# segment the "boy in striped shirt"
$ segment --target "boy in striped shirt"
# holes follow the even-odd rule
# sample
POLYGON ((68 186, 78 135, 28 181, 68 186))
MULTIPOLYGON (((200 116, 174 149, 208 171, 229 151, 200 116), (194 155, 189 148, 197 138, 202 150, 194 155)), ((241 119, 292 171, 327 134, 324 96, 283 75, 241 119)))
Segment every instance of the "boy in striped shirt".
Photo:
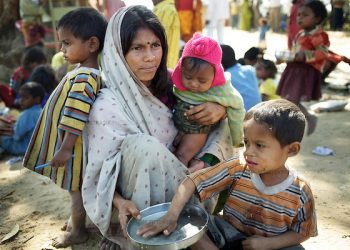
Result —
POLYGON ((64 58, 71 64, 78 64, 75 69, 68 72, 50 96, 40 116, 26 153, 23 164, 27 168, 46 176, 53 180, 56 184, 69 192, 71 199, 71 227, 67 227, 66 233, 54 240, 53 247, 62 248, 75 244, 79 244, 86 241, 88 237, 85 226, 85 214, 80 190, 82 182, 83 158, 83 138, 82 133, 89 116, 90 110, 102 85, 98 62, 98 55, 102 51, 107 24, 105 18, 96 10, 92 8, 79 8, 65 14, 58 22, 57 32, 64 58), (49 162, 49 167, 35 170, 35 166, 41 165, 49 162))
POLYGON ((286 100, 280 99, 260 103, 248 111, 244 119, 244 162, 234 159, 193 173, 180 185, 169 210, 159 223, 147 224, 138 230, 138 234, 144 237, 149 237, 162 231, 167 236, 175 229, 177 219, 183 207, 195 191, 201 201, 209 198, 225 190, 229 190, 229 194, 223 210, 223 217, 231 229, 224 231, 219 229, 223 222, 212 216, 208 227, 209 233, 197 242, 191 249, 233 249, 234 241, 226 241, 224 236, 230 231, 231 239, 241 238, 240 244, 243 249, 304 249, 300 243, 317 234, 316 216, 313 196, 309 184, 294 171, 286 166, 287 159, 299 153, 305 126, 305 117, 297 106, 286 100))

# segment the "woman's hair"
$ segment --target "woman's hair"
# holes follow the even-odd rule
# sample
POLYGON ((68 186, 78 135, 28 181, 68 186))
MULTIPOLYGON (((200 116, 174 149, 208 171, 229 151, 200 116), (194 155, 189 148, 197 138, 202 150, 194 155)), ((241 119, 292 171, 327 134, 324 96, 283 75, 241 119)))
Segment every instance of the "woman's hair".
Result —
POLYGON ((19 91, 22 92, 22 91, 27 93, 33 97, 34 98, 39 97, 40 99, 40 101, 41 103, 45 95, 45 90, 41 84, 32 81, 26 83, 20 87, 19 91))
POLYGON ((277 100, 273 100, 260 103, 256 105, 247 112, 243 121, 247 121, 252 119, 256 122, 260 124, 266 125, 271 132, 274 137, 278 140, 281 146, 285 146, 297 141, 297 142, 301 142, 304 133, 305 125, 305 116, 297 106, 291 102, 283 99, 279 99, 277 100))
POLYGON ((45 53, 38 47, 32 47, 25 51, 25 52, 22 57, 21 62, 22 67, 26 70, 28 70, 30 69, 30 65, 31 63, 42 64, 47 62, 47 59, 45 53))
POLYGON ((235 54, 234 50, 231 46, 222 44, 221 46, 220 44, 222 51, 222 60, 221 62, 224 69, 225 70, 233 66, 237 63, 235 56, 235 54))
POLYGON ((76 37, 81 39, 85 41, 93 37, 97 37, 99 41, 99 51, 102 51, 104 42, 105 34, 107 27, 107 22, 105 18, 96 10, 92 8, 78 8, 71 11, 64 15, 59 21, 56 30, 60 29, 60 28, 69 30, 76 37))
POLYGON ((41 84, 44 88, 46 92, 46 93, 51 94, 51 93, 55 88, 58 84, 58 82, 56 78, 55 72, 51 66, 47 65, 38 65, 33 71, 30 76, 30 81, 32 81, 41 84))
POLYGON ((157 36, 160 41, 162 49, 162 58, 160 64, 154 77, 151 82, 150 88, 152 92, 156 97, 160 97, 165 93, 171 90, 171 86, 168 81, 168 71, 166 66, 168 49, 165 31, 163 27, 157 18, 155 14, 144 6, 136 5, 128 10, 125 15, 121 24, 121 32, 120 36, 121 40, 121 44, 124 56, 127 54, 137 33, 141 28, 145 28, 150 30, 157 36))
POLYGON ((312 1, 307 1, 301 6, 304 6, 310 8, 313 12, 315 16, 316 17, 320 18, 319 22, 317 23, 318 25, 322 23, 327 17, 328 13, 327 14, 327 10, 323 2, 322 2, 318 0, 310 0, 312 1))
POLYGON ((267 78, 275 78, 275 76, 277 72, 277 68, 274 62, 270 60, 262 59, 258 61, 258 64, 262 65, 266 72, 268 73, 267 78))

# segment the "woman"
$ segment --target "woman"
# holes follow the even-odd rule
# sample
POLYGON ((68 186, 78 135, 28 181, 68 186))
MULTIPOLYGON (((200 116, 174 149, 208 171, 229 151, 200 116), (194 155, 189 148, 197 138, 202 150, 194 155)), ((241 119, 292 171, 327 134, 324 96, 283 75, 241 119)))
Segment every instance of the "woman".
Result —
MULTIPOLYGON (((170 152, 173 140, 177 133, 172 120, 172 114, 170 110, 165 104, 171 106, 171 96, 165 93, 171 93, 166 65, 167 46, 164 30, 155 15, 144 6, 132 6, 127 8, 122 8, 112 17, 108 25, 102 59, 102 66, 105 77, 107 88, 103 89, 98 97, 90 114, 89 123, 87 127, 87 142, 86 146, 88 158, 82 189, 83 199, 87 214, 94 224, 98 227, 102 234, 122 247, 127 248, 127 243, 122 236, 120 228, 125 233, 125 226, 130 217, 139 217, 139 211, 149 206, 171 200, 178 185, 185 177, 189 170, 170 152), (119 222, 115 232, 111 226, 112 209, 117 212, 119 222)), ((231 139, 226 121, 221 123, 219 129, 212 132, 202 153, 209 153, 221 160, 233 156, 233 149, 229 144, 231 139)), ((218 104, 207 103, 196 107, 187 112, 189 118, 204 124, 212 124, 220 120, 225 114, 225 109, 218 104)), ((101 246, 105 249, 111 246, 101 246)))

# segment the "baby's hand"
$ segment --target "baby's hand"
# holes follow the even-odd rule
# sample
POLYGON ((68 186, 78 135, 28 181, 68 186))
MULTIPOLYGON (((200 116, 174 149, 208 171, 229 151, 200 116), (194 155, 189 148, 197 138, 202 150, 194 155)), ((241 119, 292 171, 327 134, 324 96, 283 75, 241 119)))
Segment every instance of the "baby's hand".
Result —
POLYGON ((50 166, 55 168, 62 167, 66 166, 67 165, 69 160, 72 158, 72 153, 70 150, 66 150, 61 148, 61 149, 56 152, 53 158, 50 162, 50 166))
POLYGON ((175 230, 177 223, 178 222, 169 216, 166 215, 159 220, 148 223, 140 227, 137 231, 137 235, 146 238, 157 235, 161 232, 165 235, 169 235, 175 230))

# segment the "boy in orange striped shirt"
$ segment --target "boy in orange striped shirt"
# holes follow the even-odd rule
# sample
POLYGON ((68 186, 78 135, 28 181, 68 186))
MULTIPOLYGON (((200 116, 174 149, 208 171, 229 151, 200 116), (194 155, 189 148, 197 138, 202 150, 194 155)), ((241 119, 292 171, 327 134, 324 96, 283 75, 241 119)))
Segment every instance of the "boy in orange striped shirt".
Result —
POLYGON ((286 100, 279 99, 260 103, 248 111, 244 119, 244 141, 245 145, 244 156, 245 163, 236 158, 193 173, 180 185, 167 214, 157 223, 146 224, 138 230, 138 234, 144 237, 149 237, 161 232, 168 236, 175 228, 177 219, 183 207, 195 192, 201 201, 209 198, 225 190, 229 190, 229 195, 224 207, 223 220, 217 217, 211 217, 208 227, 209 232, 190 248, 195 249, 230 249, 237 246, 236 238, 241 240, 237 243, 244 249, 303 249, 300 243, 317 234, 316 218, 313 195, 307 182, 296 174, 296 172, 286 166, 287 159, 299 153, 305 126, 305 117, 297 106, 286 100))

